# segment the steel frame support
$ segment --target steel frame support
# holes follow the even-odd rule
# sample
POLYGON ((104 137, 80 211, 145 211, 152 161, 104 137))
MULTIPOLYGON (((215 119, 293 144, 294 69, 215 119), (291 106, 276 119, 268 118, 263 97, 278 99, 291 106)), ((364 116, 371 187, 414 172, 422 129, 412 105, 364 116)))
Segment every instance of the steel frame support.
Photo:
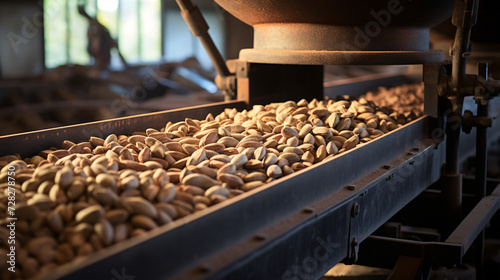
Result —
POLYGON ((462 248, 462 255, 464 255, 472 245, 477 236, 481 233, 495 213, 500 209, 500 185, 498 185, 492 193, 493 194, 483 197, 480 201, 460 224, 447 239, 445 242, 447 243, 460 244, 462 248))
POLYGON ((390 268, 401 255, 421 259, 428 265, 433 266, 450 266, 461 264, 464 256, 473 244, 477 246, 476 240, 483 232, 483 230, 493 216, 500 208, 500 183, 495 189, 491 195, 483 197, 481 200, 444 242, 425 242, 388 237, 375 236, 371 236, 364 241, 360 246, 361 254, 361 264, 372 265, 380 267, 390 268))
MULTIPOLYGON (((481 200, 486 195, 487 183, 487 164, 488 136, 488 125, 482 125, 478 123, 476 130, 476 186, 475 197, 477 201, 481 200)), ((475 242, 475 256, 476 278, 477 280, 484 279, 483 258, 484 254, 485 236, 484 228, 478 235, 475 242)), ((489 112, 488 107, 489 103, 487 99, 482 98, 477 100, 477 117, 482 118, 489 118, 489 112)), ((483 78, 486 83, 488 80, 488 65, 483 63, 479 65, 479 76, 483 78)))

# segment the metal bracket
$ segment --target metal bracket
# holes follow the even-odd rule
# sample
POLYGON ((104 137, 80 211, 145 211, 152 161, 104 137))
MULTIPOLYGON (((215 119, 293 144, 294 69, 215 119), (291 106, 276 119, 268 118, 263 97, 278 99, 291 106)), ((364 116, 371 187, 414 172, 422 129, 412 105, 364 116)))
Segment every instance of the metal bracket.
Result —
POLYGON ((237 78, 249 78, 249 71, 250 63, 247 61, 245 61, 239 60, 236 65, 235 73, 237 78))
POLYGON ((228 99, 234 99, 232 98, 236 96, 237 86, 237 80, 235 75, 225 76, 223 76, 217 75, 215 79, 215 83, 217 86, 222 92, 226 97, 231 97, 228 99))
POLYGON ((469 134, 471 131, 472 127, 492 127, 493 119, 493 117, 474 116, 473 114, 470 110, 466 110, 463 115, 462 122, 462 128, 465 133, 469 134))
POLYGON ((426 242, 379 236, 370 236, 369 238, 365 239, 361 245, 362 252, 377 252, 377 254, 363 255, 362 253, 360 259, 361 264, 368 265, 374 265, 384 267, 389 266, 400 256, 406 256, 424 259, 429 265, 444 266, 450 266, 461 263, 463 254, 461 245, 446 242, 426 242))
POLYGON ((500 184, 494 190, 491 195, 483 197, 482 199, 473 209, 447 239, 444 243, 449 243, 460 244, 462 248, 462 254, 464 254, 470 247, 480 232, 487 224, 493 216, 500 208, 500 184))
MULTIPOLYGON (((473 84, 473 88, 474 98, 478 106, 487 106, 490 99, 491 99, 500 92, 500 90, 496 89, 487 83, 489 82, 488 75, 488 63, 478 63, 478 75, 468 75, 474 78, 473 84)), ((468 110, 463 113, 462 127, 464 132, 468 134, 471 131, 472 127, 492 127, 493 117, 485 116, 474 116, 471 111, 468 110)))
POLYGON ((348 233, 349 238, 348 241, 349 245, 347 246, 348 250, 347 256, 348 256, 344 261, 344 263, 349 264, 354 264, 358 259, 359 247, 359 243, 355 236, 351 236, 352 234, 352 227, 353 219, 354 219, 359 215, 360 211, 360 205, 358 202, 354 202, 351 208, 351 216, 349 224, 349 235, 348 233))
POLYGON ((359 244, 355 237, 354 237, 351 242, 350 247, 349 263, 351 264, 355 263, 358 259, 359 248, 359 244))
POLYGON ((444 89, 446 88, 441 79, 442 76, 445 76, 445 68, 443 63, 425 63, 424 66, 423 76, 424 84, 424 114, 428 115, 437 119, 439 115, 439 96, 444 96, 444 89))
POLYGON ((377 252, 377 255, 361 254, 360 259, 361 263, 367 265, 386 266, 390 260, 394 260, 401 255, 424 259, 427 264, 438 266, 451 266, 462 263, 462 259, 474 242, 482 230, 494 215, 500 208, 500 184, 494 190, 491 195, 487 196, 482 199, 444 242, 425 242, 389 237, 375 236, 373 235, 363 241, 361 245, 362 252, 377 252))

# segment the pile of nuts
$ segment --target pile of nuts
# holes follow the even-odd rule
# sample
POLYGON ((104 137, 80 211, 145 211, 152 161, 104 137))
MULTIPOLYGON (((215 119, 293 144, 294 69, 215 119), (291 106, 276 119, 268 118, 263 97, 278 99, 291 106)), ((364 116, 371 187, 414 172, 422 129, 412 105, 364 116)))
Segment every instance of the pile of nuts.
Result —
POLYGON ((377 106, 363 97, 357 100, 294 101, 254 106, 252 110, 239 112, 235 109, 227 109, 215 117, 210 114, 203 120, 187 119, 174 123, 169 122, 161 129, 148 128, 145 133, 137 132, 131 136, 111 134, 104 139, 92 136, 88 142, 76 143, 66 140, 59 149, 44 150, 40 154, 24 160, 16 155, 0 157, 0 218, 2 222, 0 229, 0 257, 8 254, 7 206, 8 186, 6 178, 9 168, 15 167, 16 263, 16 273, 8 272, 4 260, 0 264, 1 279, 25 279, 48 272, 56 267, 166 224, 172 221, 226 200, 339 154, 378 137, 405 124, 419 116, 421 112, 411 110, 409 114, 377 106))
POLYGON ((379 87, 377 91, 371 92, 373 91, 368 92, 364 97, 368 100, 372 101, 382 108, 386 108, 398 114, 404 115, 407 120, 413 120, 421 116, 424 108, 424 91, 423 83, 418 83, 416 84, 407 84, 391 88, 379 87))

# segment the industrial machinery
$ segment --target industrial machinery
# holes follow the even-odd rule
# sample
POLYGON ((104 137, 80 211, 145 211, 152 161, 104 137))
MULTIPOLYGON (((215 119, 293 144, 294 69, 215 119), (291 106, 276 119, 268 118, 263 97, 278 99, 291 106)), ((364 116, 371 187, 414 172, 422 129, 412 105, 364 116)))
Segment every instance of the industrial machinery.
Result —
MULTIPOLYGON (((225 62, 210 41, 200 10, 189 1, 177 0, 183 15, 195 36, 199 36, 210 54, 218 73, 217 84, 228 98, 222 103, 1 137, 0 156, 18 151, 22 156, 31 156, 42 149, 60 145, 63 140, 84 141, 91 136, 104 137, 112 133, 125 134, 151 127, 163 127, 167 121, 179 121, 187 117, 204 118, 207 113, 217 114, 228 108, 244 109, 251 105, 290 100, 324 98, 324 92, 342 92, 342 86, 323 89, 323 65, 332 64, 366 65, 383 64, 423 64, 423 79, 425 86, 425 115, 405 126, 336 157, 204 210, 182 218, 145 235, 131 239, 96 253, 92 257, 60 267, 45 279, 88 279, 97 275, 110 278, 116 275, 132 275, 142 279, 317 279, 338 262, 374 264, 382 258, 394 266, 393 279, 427 279, 432 268, 461 264, 465 255, 474 244, 477 260, 476 269, 478 280, 482 277, 481 263, 484 245, 484 228, 500 207, 500 186, 487 193, 486 156, 488 142, 500 137, 500 123, 492 118, 500 109, 498 100, 493 99, 500 91, 500 83, 488 77, 488 64, 480 64, 477 75, 465 75, 465 64, 471 51, 470 32, 476 21, 479 1, 469 0, 423 2, 419 1, 309 1, 215 0, 219 5, 238 18, 255 27, 254 48, 242 50, 238 60, 225 62), (443 207, 434 209, 419 209, 419 216, 432 211, 433 223, 441 226, 420 241, 402 239, 402 224, 383 225, 425 191, 433 194, 443 207), (452 23, 457 27, 451 63, 445 62, 442 51, 429 50, 429 28, 453 14, 452 23), (475 185, 475 205, 469 213, 462 208, 462 176, 459 171, 460 164, 475 151, 477 159, 475 185), (438 181, 439 187, 427 189, 438 181)), ((356 91, 354 84, 348 91, 356 91)))

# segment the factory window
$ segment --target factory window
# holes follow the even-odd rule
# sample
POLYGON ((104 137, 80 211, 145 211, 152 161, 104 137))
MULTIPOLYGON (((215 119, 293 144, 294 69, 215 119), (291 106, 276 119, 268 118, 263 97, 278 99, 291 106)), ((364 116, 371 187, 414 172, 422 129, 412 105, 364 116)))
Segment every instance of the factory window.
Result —
MULTIPOLYGON (((67 64, 80 64, 85 65, 92 62, 87 50, 88 43, 87 32, 89 21, 78 12, 78 5, 84 5, 86 12, 92 17, 97 16, 97 20, 109 30, 111 37, 118 40, 120 52, 128 63, 133 64, 158 62, 162 61, 175 62, 191 57, 196 57, 205 68, 212 68, 210 60, 198 39, 192 35, 182 18, 179 9, 174 1, 158 0, 91 0, 87 1, 73 0, 44 0, 45 22, 44 28, 45 36, 45 62, 47 69, 67 64)), ((224 54, 224 17, 220 7, 213 3, 205 3, 208 1, 193 1, 199 5, 210 27, 209 31, 220 51, 224 54)), ((111 67, 116 69, 122 65, 116 50, 111 59, 111 67)))
MULTIPOLYGON (((122 55, 128 63, 158 62, 162 57, 161 44, 161 0, 94 0, 88 1, 66 0, 44 0, 45 22, 44 28, 45 36, 45 53, 46 67, 51 68, 64 64, 89 64, 91 59, 87 51, 88 43, 87 32, 89 21, 78 12, 78 4, 84 5, 84 9, 91 17, 95 18, 108 29, 111 37, 115 39, 119 38, 118 44, 122 55)), ((111 67, 116 68, 121 64, 118 54, 114 53, 111 60, 111 67)))
MULTIPOLYGON (((203 67, 209 68, 213 67, 208 55, 199 40, 192 35, 187 25, 184 21, 181 15, 178 7, 171 5, 167 5, 165 13, 165 25, 164 48, 165 59, 168 61, 177 61, 191 57, 196 57, 203 67)), ((201 10, 209 26, 209 33, 221 53, 225 54, 224 43, 225 38, 224 27, 224 17, 223 12, 219 6, 216 6, 215 2, 209 1, 214 4, 203 3, 200 1, 197 3, 201 10)))

